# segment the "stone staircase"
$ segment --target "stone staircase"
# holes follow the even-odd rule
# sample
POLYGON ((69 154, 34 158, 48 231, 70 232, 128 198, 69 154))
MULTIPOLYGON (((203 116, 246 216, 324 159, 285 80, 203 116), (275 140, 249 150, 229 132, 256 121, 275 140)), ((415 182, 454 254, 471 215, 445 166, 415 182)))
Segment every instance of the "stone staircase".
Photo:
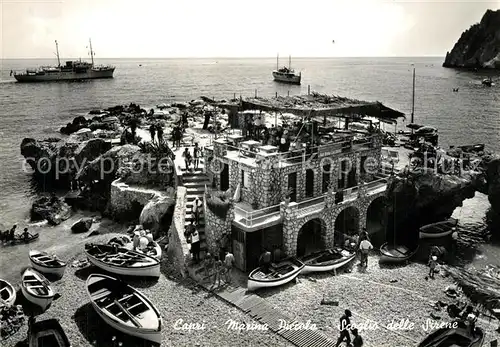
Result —
MULTIPOLYGON (((192 211, 195 198, 198 196, 203 203, 203 196, 205 189, 205 185, 209 186, 210 182, 208 176, 203 171, 202 163, 200 163, 200 167, 196 170, 187 171, 183 168, 181 168, 183 185, 187 191, 186 197, 187 199, 186 205, 185 226, 187 227, 195 217, 192 211)), ((200 258, 203 259, 206 253, 207 249, 205 230, 205 217, 203 209, 200 215, 198 230, 200 238, 200 258)))

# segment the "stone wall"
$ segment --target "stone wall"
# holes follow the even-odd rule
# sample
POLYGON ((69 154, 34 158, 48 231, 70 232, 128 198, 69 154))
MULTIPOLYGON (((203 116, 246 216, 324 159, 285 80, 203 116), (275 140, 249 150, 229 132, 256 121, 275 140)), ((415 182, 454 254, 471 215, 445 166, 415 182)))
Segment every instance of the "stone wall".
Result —
POLYGON ((234 219, 234 201, 230 200, 230 206, 225 219, 221 219, 210 210, 207 206, 207 196, 205 193, 204 198, 205 231, 206 241, 208 251, 213 255, 218 255, 220 251, 220 242, 223 236, 223 235, 227 235, 230 241, 231 237, 232 222, 234 219))
POLYGON ((187 274, 185 270, 190 259, 191 259, 190 248, 184 237, 186 202, 187 202, 186 195, 187 189, 184 187, 177 187, 177 195, 173 220, 169 232, 169 242, 168 253, 172 260, 174 268, 180 272, 184 278, 187 274))

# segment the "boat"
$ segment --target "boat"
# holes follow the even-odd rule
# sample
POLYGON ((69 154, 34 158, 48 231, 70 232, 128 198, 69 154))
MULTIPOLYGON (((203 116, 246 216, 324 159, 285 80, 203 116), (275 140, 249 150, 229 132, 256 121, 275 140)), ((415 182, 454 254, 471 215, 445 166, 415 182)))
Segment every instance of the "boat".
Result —
POLYGON ((20 235, 14 235, 14 240, 4 241, 4 243, 12 245, 20 244, 25 243, 25 244, 33 242, 39 239, 39 233, 34 233, 36 234, 31 234, 26 238, 20 235))
POLYGON ((458 328, 442 328, 435 331, 426 337, 423 341, 419 343, 417 347, 479 347, 483 345, 484 337, 484 333, 482 329, 476 327, 473 337, 464 323, 458 323, 458 328))
POLYGON ((16 291, 12 284, 2 279, 0 279, 0 303, 8 305, 13 305, 16 300, 16 291))
POLYGON ((492 79, 490 78, 486 78, 482 80, 482 85, 490 87, 493 85, 492 79))
POLYGON ((57 319, 48 319, 42 321, 33 323, 30 330, 29 341, 29 347, 43 347, 47 346, 56 347, 71 347, 71 344, 69 340, 62 327, 57 319))
MULTIPOLYGON (((162 256, 162 249, 158 241, 153 241, 151 245, 150 243, 146 248, 142 249, 137 249, 136 252, 142 253, 160 260, 162 256)), ((117 244, 124 248, 131 250, 133 249, 133 241, 127 236, 123 236, 119 237, 116 237, 107 242, 111 245, 116 243, 117 244)))
POLYGON ((486 144, 478 144, 470 145, 458 146, 458 148, 459 148, 464 152, 469 153, 480 152, 484 151, 485 145, 486 144))
POLYGON ((288 283, 297 277, 306 264, 295 258, 287 258, 276 264, 272 263, 267 271, 263 266, 253 270, 249 275, 248 279, 247 290, 252 291, 261 288, 279 286, 288 283))
POLYGON ((312 253, 300 258, 300 259, 305 265, 300 273, 303 274, 314 272, 324 272, 328 271, 335 270, 347 264, 355 259, 356 254, 343 249, 336 248, 334 249, 329 249, 312 253))
POLYGON ((300 85, 301 83, 301 72, 297 73, 296 75, 295 70, 291 69, 291 58, 289 55, 289 66, 287 67, 285 66, 281 68, 279 68, 279 55, 277 58, 277 63, 276 70, 273 70, 272 74, 275 81, 292 84, 296 84, 300 85))
POLYGON ((67 264, 60 260, 54 255, 49 255, 48 253, 35 250, 30 250, 29 255, 30 261, 33 268, 42 273, 55 275, 59 277, 63 277, 67 264))
POLYGON ((160 263, 158 259, 149 256, 145 254, 130 250, 123 247, 116 247, 112 245, 98 244, 85 244, 85 252, 90 263, 104 270, 115 274, 133 276, 156 277, 160 277, 160 263))
POLYGON ((389 245, 388 243, 384 243, 380 248, 381 255, 380 262, 383 263, 401 263, 406 261, 410 259, 418 250, 418 245, 415 249, 411 250, 407 247, 403 245, 389 245))
POLYGON ((127 284, 115 278, 100 274, 91 274, 86 281, 86 288, 93 307, 100 317, 110 326, 126 334, 134 336, 160 344, 161 342, 161 336, 162 320, 159 311, 149 299, 141 293, 127 284))
POLYGON ((65 65, 61 65, 57 41, 55 41, 57 54, 58 66, 44 66, 36 68, 29 68, 22 72, 11 71, 11 73, 18 82, 39 82, 62 81, 75 81, 96 79, 109 78, 113 78, 115 67, 108 65, 94 65, 94 57, 95 53, 92 49, 92 44, 89 39, 90 47, 91 62, 81 61, 83 60, 66 61, 65 65))
POLYGON ((419 235, 420 239, 439 238, 449 236, 453 233, 458 222, 458 219, 450 218, 446 220, 434 223, 423 226, 420 228, 419 235))
POLYGON ((31 268, 27 268, 24 272, 22 276, 21 290, 26 299, 34 304, 38 305, 44 310, 49 307, 53 300, 55 293, 51 287, 49 281, 41 274, 35 270, 31 268))

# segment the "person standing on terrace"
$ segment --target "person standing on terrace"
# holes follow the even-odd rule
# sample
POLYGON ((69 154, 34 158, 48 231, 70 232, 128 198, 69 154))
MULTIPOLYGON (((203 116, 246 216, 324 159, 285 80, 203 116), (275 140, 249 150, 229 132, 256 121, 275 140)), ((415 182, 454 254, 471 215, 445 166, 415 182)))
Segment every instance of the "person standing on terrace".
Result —
POLYGON ((192 159, 191 152, 190 154, 189 148, 186 147, 182 155, 184 158, 186 171, 190 170, 189 169, 190 164, 192 159))
POLYGON ((198 143, 195 143, 195 146, 193 151, 194 163, 194 168, 195 170, 198 169, 199 163, 199 159, 201 155, 201 150, 198 145, 198 143))

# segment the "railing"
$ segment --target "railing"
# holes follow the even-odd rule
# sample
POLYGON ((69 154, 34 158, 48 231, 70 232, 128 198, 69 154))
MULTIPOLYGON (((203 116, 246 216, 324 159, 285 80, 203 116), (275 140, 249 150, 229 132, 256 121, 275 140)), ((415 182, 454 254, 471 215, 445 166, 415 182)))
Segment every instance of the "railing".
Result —
POLYGON ((280 204, 271 206, 258 210, 248 211, 242 208, 235 204, 235 214, 242 216, 242 218, 238 221, 248 226, 253 226, 259 222, 271 217, 279 215, 280 211, 280 204))

